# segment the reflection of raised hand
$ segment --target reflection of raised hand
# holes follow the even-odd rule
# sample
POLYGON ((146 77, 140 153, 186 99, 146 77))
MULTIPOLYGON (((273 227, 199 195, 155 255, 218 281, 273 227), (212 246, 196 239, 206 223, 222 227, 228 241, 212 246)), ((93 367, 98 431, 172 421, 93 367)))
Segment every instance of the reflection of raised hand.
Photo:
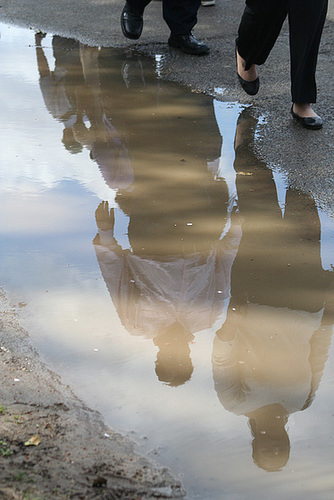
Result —
POLYGON ((42 39, 46 37, 46 33, 40 32, 42 31, 37 31, 35 34, 35 45, 37 46, 41 46, 41 43, 42 39))
POLYGON ((96 223, 99 229, 103 231, 113 230, 114 226, 114 210, 112 207, 109 211, 109 205, 108 201, 102 201, 96 210, 95 215, 96 223))

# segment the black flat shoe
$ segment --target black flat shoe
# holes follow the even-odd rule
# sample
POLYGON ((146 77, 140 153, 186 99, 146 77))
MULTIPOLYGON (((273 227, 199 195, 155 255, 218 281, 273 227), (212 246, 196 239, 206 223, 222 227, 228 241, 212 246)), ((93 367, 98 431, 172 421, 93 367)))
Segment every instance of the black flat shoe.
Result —
POLYGON ((247 94, 252 96, 257 94, 258 93, 260 84, 259 77, 252 81, 248 81, 244 80, 237 72, 238 79, 240 84, 243 89, 247 94))
MULTIPOLYGON (((237 76, 240 84, 244 91, 249 95, 255 95, 259 92, 260 82, 259 77, 252 81, 247 81, 242 78, 239 74, 237 69, 237 76)), ((235 47, 236 67, 238 67, 237 55, 238 53, 238 40, 237 38, 235 45, 235 47)))
POLYGON ((124 36, 130 39, 139 39, 141 35, 143 27, 143 16, 133 11, 127 2, 123 9, 121 16, 121 26, 124 36))
POLYGON ((200 41, 191 33, 188 35, 180 35, 172 33, 168 40, 168 44, 173 47, 181 49, 183 52, 194 55, 200 55, 207 54, 211 49, 204 43, 200 41))
POLYGON ((300 122, 303 127, 309 129, 317 130, 322 128, 323 124, 322 118, 318 116, 314 117, 302 117, 297 114, 293 111, 293 105, 291 108, 291 113, 294 119, 295 119, 300 122))

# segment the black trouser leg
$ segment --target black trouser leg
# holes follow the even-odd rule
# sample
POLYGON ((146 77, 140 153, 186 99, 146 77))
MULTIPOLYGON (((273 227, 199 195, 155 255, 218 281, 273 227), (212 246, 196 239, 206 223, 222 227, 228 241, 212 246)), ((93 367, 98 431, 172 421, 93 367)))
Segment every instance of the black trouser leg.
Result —
POLYGON ((292 101, 298 103, 311 103, 316 102, 316 95, 317 95, 315 78, 316 66, 321 36, 326 16, 328 4, 328 0, 289 0, 289 18, 290 40, 291 74, 291 85, 292 101))
POLYGON ((246 71, 250 68, 252 64, 256 64, 260 65, 265 62, 278 37, 283 23, 287 15, 287 0, 246 0, 246 6, 239 26, 238 35, 238 51, 240 55, 246 62, 246 71))
POLYGON ((238 33, 238 50, 240 55, 246 62, 246 71, 254 64, 260 65, 265 62, 278 37, 283 23, 288 14, 289 20, 291 69, 291 85, 292 101, 299 103, 310 103, 316 101, 316 90, 315 75, 317 59, 321 36, 327 12, 328 0, 246 0, 246 7, 241 20, 238 33))
POLYGON ((150 0, 127 0, 127 3, 130 5, 134 12, 140 15, 142 15, 146 6, 152 1, 150 0))
POLYGON ((173 34, 184 35, 190 33, 197 22, 197 12, 200 5, 200 0, 163 0, 163 17, 168 26, 173 34))

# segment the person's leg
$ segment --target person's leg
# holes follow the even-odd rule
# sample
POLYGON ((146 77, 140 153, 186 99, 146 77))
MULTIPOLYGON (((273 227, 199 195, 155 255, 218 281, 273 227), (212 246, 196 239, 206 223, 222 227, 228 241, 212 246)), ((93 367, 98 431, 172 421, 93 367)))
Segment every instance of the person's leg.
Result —
POLYGON ((238 51, 241 57, 245 60, 246 64, 245 69, 248 70, 252 64, 256 64, 260 65, 264 63, 269 55, 276 41, 287 14, 287 0, 246 0, 246 7, 242 16, 238 31, 238 51))
POLYGON ((260 65, 264 63, 269 55, 275 43, 287 14, 287 0, 246 0, 246 6, 238 29, 237 48, 237 70, 238 74, 244 82, 255 82, 257 78, 257 72, 256 65, 260 65))
POLYGON ((200 41, 193 35, 192 30, 197 22, 197 12, 201 4, 201 0, 163 0, 163 18, 172 32, 168 41, 169 45, 180 49, 187 53, 197 55, 205 54, 209 52, 209 47, 204 43, 200 41))
POLYGON ((131 8, 134 12, 138 12, 137 13, 142 15, 146 6, 152 1, 150 0, 127 0, 126 2, 131 8))
MULTIPOLYGON (((291 91, 293 103, 302 104, 308 104, 316 102, 317 92, 316 87, 315 76, 319 46, 327 11, 328 4, 328 0, 289 0, 288 14, 289 18, 290 40, 291 74, 291 91)), ((301 106, 297 107, 298 114, 302 113, 301 106)), ((309 114, 304 116, 313 116, 309 114)))
POLYGON ((180 35, 189 35, 197 22, 197 13, 200 6, 200 0, 163 0, 163 17, 168 26, 173 34, 180 35))

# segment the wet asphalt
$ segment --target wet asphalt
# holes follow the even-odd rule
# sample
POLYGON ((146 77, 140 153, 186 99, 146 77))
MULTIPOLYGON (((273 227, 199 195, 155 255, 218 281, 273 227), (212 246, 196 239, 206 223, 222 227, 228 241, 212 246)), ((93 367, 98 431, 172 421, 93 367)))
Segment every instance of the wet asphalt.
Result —
POLYGON ((334 1, 331 1, 320 48, 317 71, 318 101, 314 107, 325 123, 323 129, 318 131, 305 130, 291 118, 290 111, 291 105, 290 86, 288 24, 284 25, 279 38, 268 60, 260 69, 261 88, 256 97, 249 97, 239 87, 236 75, 234 45, 239 22, 244 6, 244 0, 217 0, 214 7, 199 7, 198 22, 194 30, 196 36, 210 45, 210 54, 205 56, 190 56, 167 45, 169 30, 162 18, 162 1, 153 0, 145 10, 143 33, 139 41, 131 41, 123 37, 119 22, 124 0, 45 0, 36 4, 36 0, 0 0, 0 22, 74 38, 93 46, 132 47, 147 55, 163 55, 162 78, 188 86, 191 90, 207 93, 220 100, 234 101, 253 106, 254 113, 262 117, 258 131, 257 152, 271 166, 279 167, 286 175, 292 187, 309 192, 323 209, 334 216, 334 107, 333 103, 334 87, 334 1))

